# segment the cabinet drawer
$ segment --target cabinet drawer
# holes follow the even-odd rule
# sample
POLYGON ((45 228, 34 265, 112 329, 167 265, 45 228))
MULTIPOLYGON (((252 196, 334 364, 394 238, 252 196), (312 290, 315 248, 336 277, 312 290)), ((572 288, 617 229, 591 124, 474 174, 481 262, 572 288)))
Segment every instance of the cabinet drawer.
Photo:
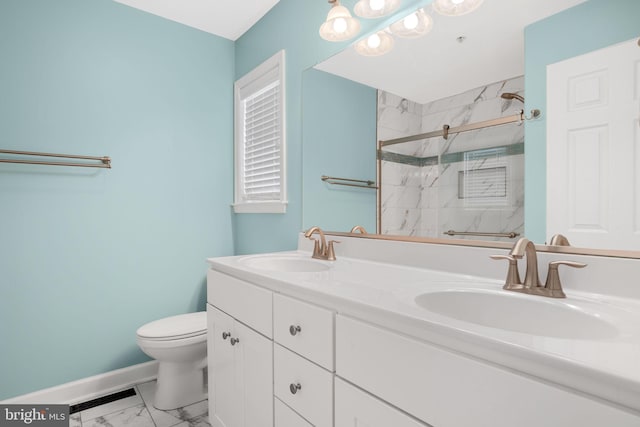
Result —
POLYGON ((640 425, 640 417, 602 403, 471 358, 447 351, 435 346, 337 314, 336 319, 336 374, 427 423, 439 427, 473 427, 482 426, 503 427, 564 427, 568 426, 595 427, 606 425, 631 427, 640 425))
POLYGON ((273 302, 274 308, 274 340, 278 343, 324 367, 330 371, 334 371, 334 315, 331 311, 275 293, 273 302))
POLYGON ((275 343, 274 348, 274 394, 281 400, 301 415, 313 425, 317 427, 331 427, 333 423, 333 374, 275 343))
POLYGON ((428 427, 427 425, 419 422, 380 400, 362 391, 340 379, 336 377, 335 384, 335 427, 356 427, 360 426, 375 427, 428 427))
POLYGON ((275 414, 275 425, 278 427, 314 427, 310 424, 299 415, 277 398, 274 398, 275 414))
POLYGON ((210 269, 207 272, 207 298, 209 303, 266 336, 272 339, 272 292, 214 270, 210 269))

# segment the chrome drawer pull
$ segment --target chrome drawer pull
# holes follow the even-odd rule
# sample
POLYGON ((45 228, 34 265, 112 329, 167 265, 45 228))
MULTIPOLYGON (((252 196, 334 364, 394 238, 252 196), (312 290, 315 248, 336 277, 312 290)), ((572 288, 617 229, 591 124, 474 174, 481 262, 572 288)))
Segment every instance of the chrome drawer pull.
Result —
POLYGON ((301 332, 301 328, 299 325, 293 326, 295 325, 291 325, 289 328, 289 331, 292 336, 294 336, 301 332))
POLYGON ((223 332, 222 335, 222 339, 225 340, 231 336, 231 333, 229 332, 223 332))
POLYGON ((237 343, 239 343, 239 339, 237 338, 231 338, 230 342, 232 346, 236 344, 237 343))
POLYGON ((293 383, 289 386, 291 394, 296 394, 300 389, 301 391, 301 384, 299 383, 293 384, 293 383))

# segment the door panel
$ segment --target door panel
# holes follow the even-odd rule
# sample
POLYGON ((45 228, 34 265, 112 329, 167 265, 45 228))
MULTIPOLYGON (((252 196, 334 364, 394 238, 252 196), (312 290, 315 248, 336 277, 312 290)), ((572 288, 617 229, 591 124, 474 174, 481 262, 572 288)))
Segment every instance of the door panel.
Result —
POLYGON ((208 346, 209 405, 210 419, 214 427, 241 427, 241 415, 242 411, 241 400, 242 395, 239 391, 238 377, 238 371, 234 357, 234 349, 230 343, 230 336, 223 340, 222 333, 233 333, 234 320, 229 316, 207 304, 208 328, 209 333, 208 346))
POLYGON ((242 397, 244 404, 243 416, 244 420, 243 427, 263 426, 268 427, 273 426, 273 345, 271 341, 243 324, 236 322, 234 335, 239 341, 234 347, 238 365, 242 367, 242 397))
POLYGON ((640 166, 638 118, 640 111, 639 87, 640 81, 640 50, 635 39, 547 66, 547 239, 556 233, 565 234, 573 246, 636 250, 640 245, 640 174, 636 173, 640 166))

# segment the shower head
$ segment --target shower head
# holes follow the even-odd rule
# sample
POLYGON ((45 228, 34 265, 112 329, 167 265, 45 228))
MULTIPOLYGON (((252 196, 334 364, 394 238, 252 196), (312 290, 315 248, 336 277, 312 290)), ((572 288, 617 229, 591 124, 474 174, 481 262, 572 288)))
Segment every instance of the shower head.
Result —
POLYGON ((514 93, 504 92, 506 93, 502 93, 501 96, 503 99, 507 99, 509 100, 516 99, 524 103, 524 99, 522 96, 515 93, 514 93))

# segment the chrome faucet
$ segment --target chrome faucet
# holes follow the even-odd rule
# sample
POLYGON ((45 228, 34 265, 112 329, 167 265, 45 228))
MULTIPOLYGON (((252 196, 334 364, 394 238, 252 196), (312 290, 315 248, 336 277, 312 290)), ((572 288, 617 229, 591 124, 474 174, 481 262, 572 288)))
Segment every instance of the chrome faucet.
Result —
POLYGON ((314 241, 314 248, 312 258, 332 261, 336 260, 335 252, 333 244, 339 242, 334 240, 330 240, 327 244, 323 231, 317 226, 313 226, 305 232, 304 237, 314 241), (318 233, 320 236, 320 241, 312 237, 314 233, 318 233))
POLYGON ((493 259, 504 259, 509 261, 509 268, 503 289, 530 294, 538 295, 555 298, 565 298, 566 296, 562 289, 558 271, 559 265, 565 265, 577 268, 582 268, 588 265, 583 263, 570 261, 553 261, 549 263, 549 269, 546 282, 543 287, 539 279, 536 249, 534 243, 523 237, 518 240, 513 246, 509 255, 494 255, 490 257, 493 259), (521 283, 518 270, 517 260, 526 256, 526 270, 524 283, 521 283))

